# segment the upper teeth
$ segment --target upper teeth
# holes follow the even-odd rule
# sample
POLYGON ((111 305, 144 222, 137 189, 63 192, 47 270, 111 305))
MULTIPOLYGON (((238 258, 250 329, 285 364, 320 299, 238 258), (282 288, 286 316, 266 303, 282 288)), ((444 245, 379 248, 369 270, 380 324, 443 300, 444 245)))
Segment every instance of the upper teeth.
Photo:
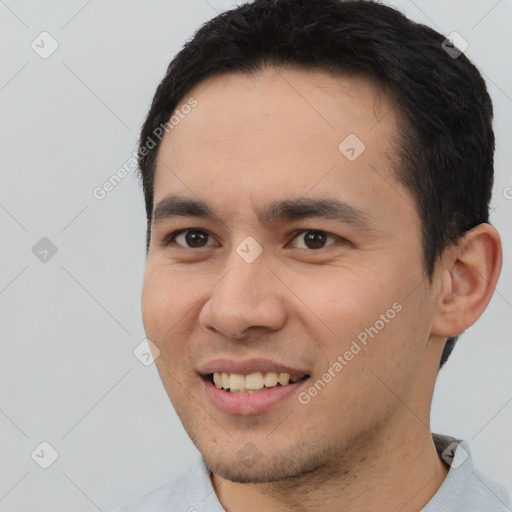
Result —
POLYGON ((232 392, 246 392, 251 393, 265 388, 274 387, 278 384, 283 386, 297 381, 304 377, 304 375, 291 375, 288 373, 279 373, 272 371, 263 373, 257 372, 246 375, 233 373, 221 372, 215 372, 213 375, 214 382, 217 388, 229 389, 232 392))

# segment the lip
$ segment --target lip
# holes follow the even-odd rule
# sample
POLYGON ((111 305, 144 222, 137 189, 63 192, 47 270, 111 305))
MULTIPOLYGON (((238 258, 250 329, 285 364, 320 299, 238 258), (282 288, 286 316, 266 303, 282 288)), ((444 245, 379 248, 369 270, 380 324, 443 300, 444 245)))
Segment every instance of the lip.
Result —
POLYGON ((307 369, 298 367, 294 367, 267 359, 260 358, 256 358, 245 360, 237 360, 226 358, 220 358, 207 362, 201 366, 198 371, 203 377, 216 372, 236 373, 245 375, 256 372, 262 372, 273 371, 279 373, 287 373, 298 376, 307 375, 311 375, 311 371, 307 369))
POLYGON ((284 401, 296 395, 309 379, 308 378, 283 386, 278 385, 267 390, 255 393, 231 393, 218 388, 209 380, 207 376, 200 376, 204 392, 213 405, 226 414, 248 416, 262 414, 270 410, 278 405, 282 406, 284 401))

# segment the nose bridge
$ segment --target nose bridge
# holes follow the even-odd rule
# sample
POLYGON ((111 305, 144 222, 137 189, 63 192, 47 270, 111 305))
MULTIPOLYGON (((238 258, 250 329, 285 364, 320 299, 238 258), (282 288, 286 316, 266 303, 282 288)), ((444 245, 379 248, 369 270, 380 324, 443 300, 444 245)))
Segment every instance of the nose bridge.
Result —
POLYGON ((233 314, 238 310, 242 311, 248 308, 253 309, 257 308, 258 303, 265 299, 265 297, 269 298, 271 294, 268 284, 268 280, 270 272, 266 266, 266 259, 262 251, 256 256, 256 249, 253 242, 244 240, 238 246, 234 247, 229 256, 227 267, 228 269, 223 279, 220 280, 213 290, 213 298, 223 302, 225 306, 233 307, 233 314))
POLYGON ((268 287, 268 281, 271 273, 267 267, 268 262, 268 258, 264 251, 263 246, 253 236, 245 236, 240 242, 232 247, 226 261, 226 266, 227 272, 215 287, 213 294, 227 294, 224 299, 238 301, 241 303, 250 303, 258 300, 268 287))
POLYGON ((217 331, 226 336, 239 339, 249 327, 265 327, 272 330, 278 329, 286 320, 285 309, 278 291, 272 284, 273 275, 267 267, 267 262, 261 246, 252 237, 248 237, 232 249, 226 264, 226 271, 223 276, 214 287, 208 300, 204 305, 200 315, 200 321, 205 328, 217 331))

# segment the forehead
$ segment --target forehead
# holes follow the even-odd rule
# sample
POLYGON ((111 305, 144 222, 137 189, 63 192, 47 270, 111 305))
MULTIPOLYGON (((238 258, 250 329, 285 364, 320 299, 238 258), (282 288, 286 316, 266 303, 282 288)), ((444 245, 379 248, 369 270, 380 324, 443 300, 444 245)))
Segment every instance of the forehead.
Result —
MULTIPOLYGON (((247 206, 273 200, 303 196, 312 192, 324 195, 327 191, 343 196, 347 200, 357 200, 369 204, 372 196, 382 202, 396 200, 397 188, 402 188, 395 178, 391 163, 395 161, 393 146, 397 129, 397 115, 392 101, 376 84, 362 77, 333 76, 323 71, 265 68, 251 74, 229 73, 209 78, 192 89, 175 109, 181 120, 164 137, 157 155, 154 189, 156 203, 170 193, 184 193, 214 200, 222 209, 222 197, 228 198, 236 211, 242 203, 247 206), (182 108, 193 99, 195 108, 182 108)), ((401 190, 402 198, 408 191, 401 190)))
POLYGON ((210 143, 214 143, 218 156, 225 151, 230 158, 250 149, 245 158, 256 157, 262 153, 263 148, 249 143, 254 140, 261 142, 269 132, 289 135, 265 144, 265 149, 281 154, 283 149, 297 151, 301 140, 329 135, 333 135, 336 139, 357 131, 361 139, 378 139, 395 129, 395 110, 390 99, 377 85, 363 77, 336 76, 317 70, 278 69, 267 67, 252 73, 227 73, 209 78, 195 87, 182 99, 175 112, 181 115, 173 117, 180 122, 164 139, 163 146, 185 144, 193 137, 201 137, 201 154, 205 153, 210 143), (197 106, 187 114, 183 115, 184 106, 192 97, 197 101, 197 106), (242 148, 235 143, 243 141, 247 143, 242 148))

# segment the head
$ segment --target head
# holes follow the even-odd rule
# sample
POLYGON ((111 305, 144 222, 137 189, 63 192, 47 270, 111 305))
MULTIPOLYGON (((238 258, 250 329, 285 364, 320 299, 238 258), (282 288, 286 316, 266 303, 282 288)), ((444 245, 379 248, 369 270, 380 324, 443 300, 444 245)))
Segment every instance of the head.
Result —
POLYGON ((143 318, 147 336, 161 351, 156 363, 163 383, 186 429, 210 466, 229 478, 250 481, 266 481, 309 471, 341 450, 376 435, 404 413, 400 404, 418 401, 428 412, 436 374, 449 357, 458 336, 481 315, 489 300, 501 265, 498 234, 487 222, 493 179, 492 104, 481 75, 463 54, 455 59, 442 48, 445 37, 384 5, 363 1, 257 0, 221 14, 202 26, 172 61, 158 87, 139 138, 139 164, 146 203, 148 257, 143 293, 143 318), (206 397, 204 372, 217 357, 242 360, 263 358, 289 364, 311 377, 298 386, 297 400, 286 402, 287 411, 273 409, 261 414, 227 414, 218 410, 206 397), (262 454, 274 454, 265 464, 230 472, 233 462, 248 441, 262 454), (323 428, 332 429, 321 444, 312 434, 323 428))

